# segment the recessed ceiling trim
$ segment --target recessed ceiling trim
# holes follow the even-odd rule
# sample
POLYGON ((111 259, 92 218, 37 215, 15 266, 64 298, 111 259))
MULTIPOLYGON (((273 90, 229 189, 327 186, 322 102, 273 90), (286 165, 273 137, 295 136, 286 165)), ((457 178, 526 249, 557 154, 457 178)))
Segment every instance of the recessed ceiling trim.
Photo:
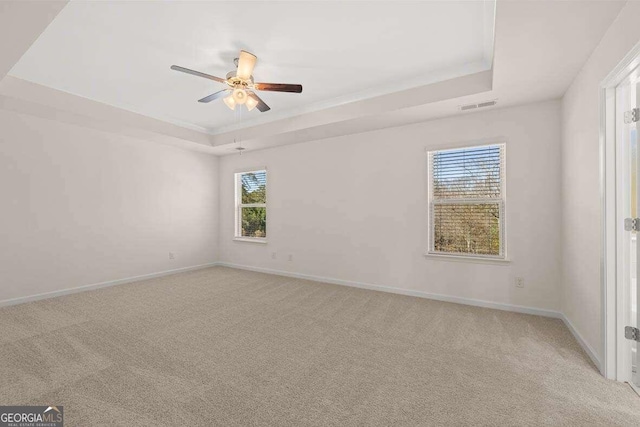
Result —
MULTIPOLYGON (((370 100, 382 96, 409 90, 417 91, 432 84, 482 72, 487 70, 484 60, 444 70, 440 70, 425 74, 419 78, 410 80, 405 80, 392 84, 374 88, 357 93, 331 99, 295 109, 283 110, 278 111, 274 110, 270 111, 268 116, 264 115, 256 116, 248 121, 240 119, 238 123, 217 128, 208 132, 211 135, 215 136, 267 123, 290 118, 355 103, 370 100)), ((409 101, 413 105, 419 105, 417 97, 409 101)), ((403 107, 390 106, 390 110, 403 107)))
POLYGON ((334 125, 369 116, 396 111, 413 107, 485 92, 491 91, 493 82, 493 72, 489 70, 435 83, 416 89, 384 95, 355 103, 348 104, 281 120, 213 136, 212 141, 214 146, 232 143, 237 138, 246 141, 256 140, 289 132, 309 130, 306 135, 313 134, 313 130, 321 130, 321 127, 330 124, 334 125))

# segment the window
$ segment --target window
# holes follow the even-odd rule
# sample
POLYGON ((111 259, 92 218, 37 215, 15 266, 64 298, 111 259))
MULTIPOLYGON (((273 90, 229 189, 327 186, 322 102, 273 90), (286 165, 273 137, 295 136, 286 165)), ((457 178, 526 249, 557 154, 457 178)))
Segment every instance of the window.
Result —
POLYGON ((457 255, 491 258, 505 258, 505 144, 495 144, 429 152, 429 221, 430 225, 429 254, 457 255))
POLYGON ((249 239, 259 241, 265 241, 266 237, 266 194, 267 174, 266 170, 253 171, 240 173, 235 173, 236 183, 236 224, 235 237, 241 239, 249 239))

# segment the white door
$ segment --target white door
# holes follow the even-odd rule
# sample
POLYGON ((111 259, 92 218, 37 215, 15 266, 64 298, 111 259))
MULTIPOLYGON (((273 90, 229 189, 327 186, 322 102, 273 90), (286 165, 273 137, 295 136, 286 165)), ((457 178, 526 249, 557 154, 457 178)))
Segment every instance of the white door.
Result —
POLYGON ((618 193, 619 242, 618 246, 622 260, 621 268, 622 274, 619 278, 618 315, 619 356, 618 361, 622 375, 618 378, 631 384, 640 391, 640 322, 638 282, 640 263, 639 233, 640 227, 640 165, 638 149, 638 137, 640 126, 640 75, 636 69, 628 78, 617 87, 616 98, 617 167, 619 172, 618 193))

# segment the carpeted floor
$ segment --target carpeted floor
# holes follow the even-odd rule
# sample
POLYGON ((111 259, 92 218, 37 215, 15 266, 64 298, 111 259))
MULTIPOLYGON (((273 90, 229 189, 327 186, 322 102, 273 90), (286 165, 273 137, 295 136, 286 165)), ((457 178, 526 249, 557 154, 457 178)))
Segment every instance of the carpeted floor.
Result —
POLYGON ((66 426, 188 426, 423 425, 640 426, 640 399, 627 385, 602 379, 560 320, 479 308, 218 267, 0 309, 0 404, 64 405, 66 426))

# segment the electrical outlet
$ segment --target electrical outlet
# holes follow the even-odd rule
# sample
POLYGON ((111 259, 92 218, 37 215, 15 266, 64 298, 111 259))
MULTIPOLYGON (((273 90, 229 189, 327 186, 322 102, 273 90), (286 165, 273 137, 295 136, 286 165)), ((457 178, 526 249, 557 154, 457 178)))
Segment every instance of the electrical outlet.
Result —
POLYGON ((271 254, 271 258, 274 259, 278 258, 277 257, 277 253, 276 252, 272 252, 271 254))
POLYGON ((288 260, 291 261, 293 261, 293 254, 289 254, 288 256, 288 260))
POLYGON ((174 253, 170 252, 169 253, 169 259, 175 259, 175 257, 174 253))
POLYGON ((515 282, 517 288, 524 288, 524 278, 520 277, 516 277, 515 282))

